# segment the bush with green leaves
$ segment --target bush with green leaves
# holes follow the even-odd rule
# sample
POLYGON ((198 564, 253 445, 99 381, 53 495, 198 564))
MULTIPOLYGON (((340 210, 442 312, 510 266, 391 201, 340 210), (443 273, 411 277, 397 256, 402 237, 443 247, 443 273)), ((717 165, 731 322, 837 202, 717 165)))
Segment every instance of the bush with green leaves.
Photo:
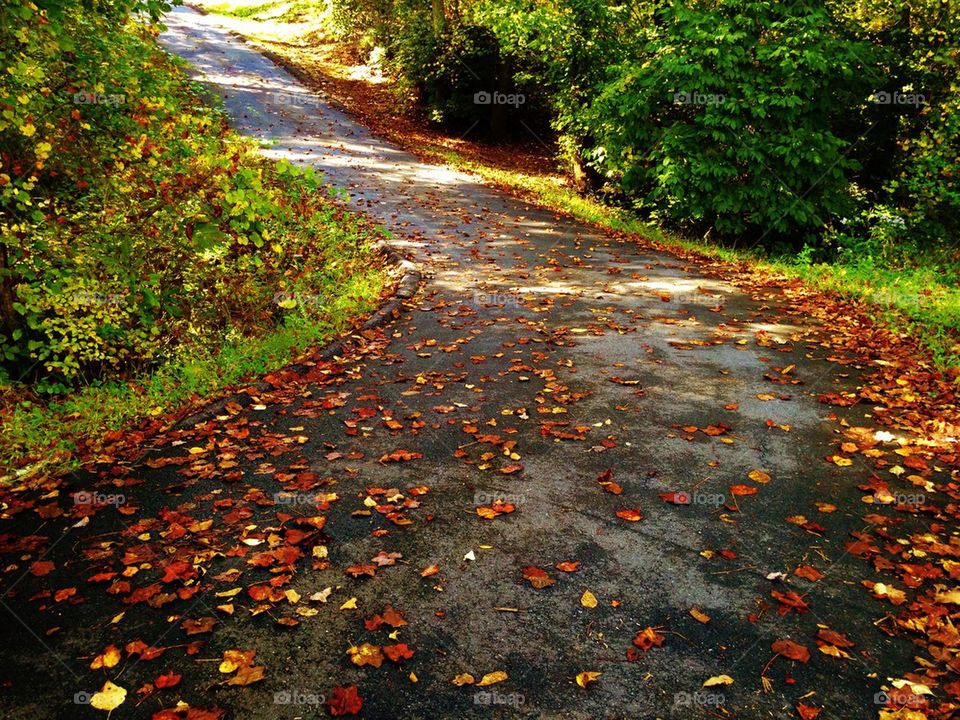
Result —
POLYGON ((230 132, 221 114, 204 104, 172 58, 157 48, 153 29, 127 19, 135 9, 162 9, 156 4, 109 2, 71 6, 50 2, 45 8, 26 0, 13 0, 0 10, 0 42, 5 62, 16 70, 0 79, 0 366, 10 380, 32 381, 37 391, 58 392, 106 377, 125 377, 174 356, 181 346, 213 350, 228 339, 264 333, 292 313, 315 313, 338 302, 339 285, 353 274, 372 272, 370 232, 323 197, 318 178, 310 171, 264 160, 253 143, 230 132), (296 303, 297 294, 310 296, 310 303, 296 303))
POLYGON ((596 145, 590 152, 595 165, 640 207, 671 224, 702 232, 711 228, 726 236, 809 239, 836 219, 854 212, 848 189, 856 164, 847 156, 856 139, 848 134, 849 116, 865 103, 875 71, 870 47, 845 36, 822 7, 739 0, 722 0, 692 6, 670 5, 658 13, 657 29, 638 57, 615 67, 587 114, 596 145))

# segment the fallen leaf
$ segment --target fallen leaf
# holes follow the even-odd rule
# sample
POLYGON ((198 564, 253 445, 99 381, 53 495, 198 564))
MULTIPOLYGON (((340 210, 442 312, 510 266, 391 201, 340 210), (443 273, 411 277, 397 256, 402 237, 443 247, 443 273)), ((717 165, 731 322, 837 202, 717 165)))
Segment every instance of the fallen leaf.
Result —
POLYGON ((721 674, 707 679, 703 684, 702 687, 711 687, 723 685, 730 685, 734 683, 733 678, 725 674, 721 674))
POLYGON ((647 627, 636 634, 632 641, 633 645, 645 651, 647 651, 653 647, 660 647, 664 644, 665 637, 656 631, 651 627, 647 627))
POLYGON ((799 662, 806 663, 810 660, 810 652, 806 647, 791 640, 787 639, 782 639, 772 642, 772 648, 773 652, 799 662))
POLYGON ((99 710, 110 712, 120 706, 125 700, 128 690, 116 685, 108 680, 99 691, 92 696, 90 702, 91 706, 99 710))
POLYGON ((171 671, 160 675, 154 680, 155 688, 162 689, 173 687, 180 683, 182 676, 171 671))
POLYGON ((358 714, 362 708, 363 704, 363 700, 358 694, 358 689, 356 685, 341 687, 336 687, 332 689, 330 698, 326 703, 331 715, 335 716, 354 715, 358 714))
POLYGON ((710 622, 711 618, 710 616, 696 608, 693 608, 689 611, 691 616, 701 623, 706 624, 710 622))
POLYGON ((767 473, 763 471, 758 469, 754 469, 748 473, 748 477, 751 481, 763 484, 767 483, 771 480, 771 476, 767 473))
POLYGON ((477 683, 477 687, 483 687, 495 684, 503 681, 508 678, 508 674, 504 671, 494 671, 483 676, 481 680, 477 683))
POLYGON ((813 707, 798 703, 796 706, 796 710, 801 720, 814 720, 822 713, 822 708, 813 707))
POLYGON ((367 642, 359 646, 351 646, 347 651, 353 664, 361 667, 366 665, 370 665, 376 668, 380 667, 383 661, 383 655, 379 646, 372 645, 367 642))
POLYGON ((111 644, 101 653, 96 656, 90 664, 90 668, 95 670, 105 668, 113 668, 118 664, 121 658, 121 652, 119 648, 111 644))
POLYGON ((602 674, 601 672, 593 671, 583 671, 576 675, 576 683, 582 688, 586 688, 589 683, 596 682, 602 674))
POLYGON ((395 663, 399 663, 404 660, 412 658, 415 652, 409 648, 407 644, 403 643, 392 645, 384 646, 382 650, 384 655, 390 660, 395 663))
POLYGON ((616 512, 616 516, 630 522, 637 522, 643 519, 642 511, 640 507, 633 509, 626 508, 616 512))
POLYGON ((528 566, 523 569, 522 574, 523 579, 527 580, 536 589, 542 589, 556 584, 556 580, 550 577, 547 572, 540 568, 533 566, 528 566))

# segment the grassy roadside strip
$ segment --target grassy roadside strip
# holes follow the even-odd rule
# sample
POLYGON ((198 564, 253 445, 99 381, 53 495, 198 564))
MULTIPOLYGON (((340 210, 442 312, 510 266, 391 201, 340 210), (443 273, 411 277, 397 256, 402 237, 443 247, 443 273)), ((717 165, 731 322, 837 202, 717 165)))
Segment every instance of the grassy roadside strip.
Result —
POLYGON ((94 453, 111 434, 138 429, 146 435, 160 431, 213 400, 223 396, 253 379, 289 364, 309 351, 347 333, 362 319, 374 312, 388 287, 386 274, 379 268, 371 267, 369 271, 352 277, 345 286, 336 306, 329 307, 322 318, 301 317, 263 335, 230 342, 218 351, 184 347, 185 360, 166 362, 150 373, 125 382, 113 381, 85 387, 51 401, 22 400, 2 414, 3 424, 0 433, 0 455, 10 467, 0 477, 0 482, 75 468, 79 462, 79 451, 94 453))
POLYGON ((315 51, 313 62, 308 46, 288 41, 293 37, 324 37, 324 21, 295 2, 270 1, 224 2, 198 0, 204 11, 242 20, 231 28, 306 83, 322 89, 330 100, 400 146, 428 162, 445 163, 540 206, 607 230, 622 232, 663 249, 734 264, 745 264, 755 271, 803 281, 812 290, 834 294, 858 304, 870 317, 895 331, 915 337, 941 369, 960 366, 960 288, 956 282, 958 258, 935 257, 899 258, 895 268, 868 254, 846 262, 816 263, 793 257, 772 258, 755 251, 727 247, 673 233, 640 220, 597 199, 580 194, 560 175, 520 169, 502 161, 511 156, 505 152, 493 162, 488 148, 467 142, 447 143, 432 142, 428 132, 411 132, 394 118, 379 118, 377 108, 389 104, 369 102, 391 92, 385 84, 371 89, 368 97, 360 99, 342 79, 349 74, 347 67, 332 67, 344 53, 315 51), (303 30, 293 33, 290 28, 300 26, 303 30))
MULTIPOLYGON (((62 206, 74 253, 99 260, 96 271, 82 277, 86 285, 39 286, 36 296, 59 304, 42 306, 37 328, 68 327, 75 335, 68 358, 79 357, 84 343, 97 343, 97 352, 108 353, 102 332, 108 327, 115 337, 137 339, 126 346, 141 354, 96 373, 96 364, 82 364, 70 391, 51 394, 39 391, 35 381, 62 375, 59 356, 37 359, 22 377, 0 373, 0 483, 76 468, 81 460, 127 443, 135 445, 211 401, 346 334, 372 314, 393 291, 397 275, 377 247, 385 234, 345 209, 318 184, 322 178, 261 156, 255 144, 228 129, 220 111, 200 100, 201 89, 188 81, 179 64, 160 50, 146 33, 127 38, 132 52, 146 55, 156 86, 148 101, 157 115, 138 115, 144 134, 158 149, 146 162, 127 161, 123 166, 124 193, 114 196, 108 191, 121 173, 108 171, 91 183, 96 211, 119 219, 107 234, 101 223, 89 222, 89 205, 66 198, 62 206), (109 259, 119 237, 145 248, 141 274, 124 286, 101 258, 109 259), (123 221, 123 212, 140 212, 136 197, 163 198, 146 229, 123 221), (154 187, 178 188, 176 193, 155 194, 154 187), (206 220, 191 226, 192 214, 206 220), (200 178, 190 186, 183 178, 200 178)), ((53 222, 34 227, 26 242, 55 246, 63 234, 53 222)), ((68 283, 79 275, 72 270, 68 283)))

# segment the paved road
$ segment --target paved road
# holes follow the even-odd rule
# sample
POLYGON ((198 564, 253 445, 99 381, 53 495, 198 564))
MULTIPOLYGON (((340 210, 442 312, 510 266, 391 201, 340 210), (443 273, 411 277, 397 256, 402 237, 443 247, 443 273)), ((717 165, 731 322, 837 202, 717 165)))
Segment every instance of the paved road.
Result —
POLYGON ((5 540, 0 548, 29 559, 39 547, 57 568, 49 575, 5 582, 1 713, 10 718, 92 718, 97 712, 71 699, 110 678, 131 693, 114 718, 143 717, 177 701, 227 709, 237 718, 317 717, 315 699, 356 683, 368 718, 540 717, 551 718, 789 718, 798 699, 825 706, 826 718, 876 718, 879 682, 910 667, 911 645, 872 626, 885 610, 858 585, 872 569, 843 550, 849 531, 862 528, 861 468, 838 469, 824 462, 837 428, 815 396, 849 386, 856 371, 827 362, 811 340, 796 341, 804 323, 775 297, 754 297, 686 261, 616 239, 507 196, 447 167, 425 164, 374 136, 205 16, 180 8, 169 16, 162 44, 191 63, 198 77, 220 96, 237 130, 266 142, 265 152, 315 166, 361 210, 394 232, 396 247, 419 263, 429 279, 398 321, 353 346, 342 362, 321 364, 304 379, 284 378, 227 417, 160 437, 141 463, 74 480, 56 500, 67 514, 25 512, 12 530, 38 538, 33 545, 5 540), (247 687, 224 686, 216 663, 227 649, 256 649, 265 679, 247 687), (123 493, 125 505, 100 509, 86 527, 70 528, 79 516, 62 498, 94 482, 101 493, 123 493), (407 643, 415 655, 399 664, 355 667, 346 652, 351 645, 407 643), (113 669, 89 670, 92 655, 137 639, 168 650, 152 661, 127 652, 113 669), (844 632, 857 644, 846 661, 815 652, 818 623, 844 632), (184 675, 177 687, 156 692, 137 707, 134 690, 169 669, 184 675), (814 651, 808 664, 774 657, 771 642, 790 637, 814 651), (483 690, 451 683, 456 674, 482 675, 503 670, 508 678, 483 690), (363 624, 390 603, 404 615, 408 625, 367 629, 363 624), (302 596, 253 600, 247 589, 270 580, 302 596), (515 511, 484 520, 474 510, 498 496, 512 503, 515 511), (645 627, 657 628, 663 646, 638 650, 631 641, 645 627), (539 590, 522 577, 527 566, 544 568, 556 584, 539 590), (182 619, 217 618, 213 633, 185 634, 182 619), (770 593, 800 593, 809 609, 791 610, 770 593), (799 513, 823 526, 821 537, 784 520, 799 513), (791 574, 802 563, 827 574, 817 583, 791 574), (582 670, 603 673, 585 690, 573 681, 582 670), (722 673, 735 683, 702 691, 702 682, 722 673), (660 493, 690 492, 690 505, 667 503, 660 493), (376 574, 352 578, 344 568, 372 564, 376 574), (399 449, 423 455, 407 461, 380 461, 399 449), (644 518, 634 523, 615 513, 638 507, 644 518), (731 495, 737 484, 757 487, 756 495, 731 495), (770 474, 767 484, 747 479, 753 469, 770 474), (303 518, 326 516, 322 533, 303 518), (594 609, 581 604, 586 589, 598 600, 594 609), (579 562, 575 573, 553 568, 561 562, 579 562), (837 505, 837 512, 819 513, 819 500, 837 505), (622 489, 599 483, 607 470, 622 489), (693 607, 711 617, 706 624, 690 616, 693 607), (317 507, 317 492, 339 497, 317 507), (333 587, 325 603, 308 596, 333 587), (300 621, 295 628, 275 624, 284 617, 300 621), (123 571, 100 584, 87 578, 123 571), (123 602, 144 587, 142 602, 123 602), (77 595, 51 595, 74 586, 77 595))

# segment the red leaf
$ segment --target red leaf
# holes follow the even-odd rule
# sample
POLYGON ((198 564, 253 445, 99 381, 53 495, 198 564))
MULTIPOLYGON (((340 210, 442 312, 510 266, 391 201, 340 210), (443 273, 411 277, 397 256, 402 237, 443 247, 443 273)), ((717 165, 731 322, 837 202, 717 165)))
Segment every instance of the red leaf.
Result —
POLYGON ((415 653, 405 643, 395 644, 396 645, 383 646, 382 651, 387 658, 396 663, 399 663, 404 660, 412 658, 415 653))
POLYGON ((330 699, 326 702, 332 716, 355 715, 360 712, 363 705, 363 699, 358 695, 357 686, 353 685, 350 686, 333 688, 330 699))
POLYGON ((156 688, 161 689, 173 687, 179 684, 182 676, 171 671, 160 675, 155 679, 154 684, 156 688))
POLYGON ((55 567, 53 562, 49 561, 35 561, 30 567, 30 573, 38 577, 44 576, 50 573, 55 567))

